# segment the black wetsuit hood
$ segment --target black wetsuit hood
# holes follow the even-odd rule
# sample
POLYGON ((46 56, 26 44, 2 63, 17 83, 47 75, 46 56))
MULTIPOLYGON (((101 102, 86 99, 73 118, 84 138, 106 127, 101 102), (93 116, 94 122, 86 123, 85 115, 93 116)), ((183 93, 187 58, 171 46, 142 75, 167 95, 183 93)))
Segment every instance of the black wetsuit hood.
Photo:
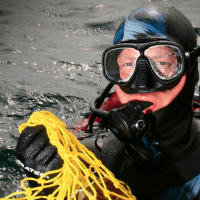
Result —
POLYGON ((145 42, 155 40, 166 40, 175 42, 182 46, 185 51, 191 51, 197 45, 196 39, 196 35, 192 26, 189 20, 179 10, 174 7, 169 6, 162 4, 149 4, 145 6, 137 9, 136 9, 129 14, 122 22, 118 28, 115 34, 113 43, 116 44, 130 42, 145 42))

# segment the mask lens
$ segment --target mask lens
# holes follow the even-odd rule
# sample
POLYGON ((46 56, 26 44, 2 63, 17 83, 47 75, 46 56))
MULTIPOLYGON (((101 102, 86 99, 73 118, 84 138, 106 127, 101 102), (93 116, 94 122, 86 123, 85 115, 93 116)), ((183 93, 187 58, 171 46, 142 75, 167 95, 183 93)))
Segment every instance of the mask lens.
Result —
POLYGON ((171 45, 158 45, 150 47, 146 50, 145 51, 145 55, 148 59, 150 63, 153 70, 158 77, 163 80, 170 80, 178 76, 182 73, 183 69, 183 57, 181 52, 180 49, 175 46, 171 45))
POLYGON ((120 48, 112 49, 107 52, 106 53, 104 57, 104 71, 106 76, 111 80, 117 83, 124 83, 128 82, 135 71, 137 58, 138 58, 140 54, 139 51, 133 48, 129 48, 124 47, 120 48))

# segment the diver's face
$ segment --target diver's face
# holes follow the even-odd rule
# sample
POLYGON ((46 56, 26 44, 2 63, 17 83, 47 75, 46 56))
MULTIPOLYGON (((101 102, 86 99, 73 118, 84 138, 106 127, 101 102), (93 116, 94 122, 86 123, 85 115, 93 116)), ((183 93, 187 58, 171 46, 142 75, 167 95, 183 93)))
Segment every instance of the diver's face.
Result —
MULTIPOLYGON (((128 94, 121 90, 121 88, 117 85, 115 85, 117 95, 121 103, 124 104, 128 103, 130 101, 148 101, 153 103, 153 105, 148 108, 144 111, 145 113, 150 112, 155 112, 155 111, 167 106, 180 92, 183 88, 186 80, 186 75, 183 75, 181 81, 173 88, 169 90, 153 92, 145 93, 140 93, 128 94)), ((173 76, 176 71, 177 63, 177 57, 175 56, 173 51, 168 47, 160 46, 161 47, 157 46, 146 50, 145 55, 155 63, 157 63, 158 69, 159 74, 163 74, 161 75, 167 77, 173 76)), ((129 48, 127 48, 121 52, 117 60, 119 66, 120 76, 123 80, 130 76, 130 74, 136 66, 136 61, 140 54, 137 50, 129 48)))

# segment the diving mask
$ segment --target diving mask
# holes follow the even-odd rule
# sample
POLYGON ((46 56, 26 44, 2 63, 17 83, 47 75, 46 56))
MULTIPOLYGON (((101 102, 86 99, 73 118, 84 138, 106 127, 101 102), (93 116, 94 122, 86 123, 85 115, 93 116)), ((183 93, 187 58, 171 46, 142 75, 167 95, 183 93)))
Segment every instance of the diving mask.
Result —
POLYGON ((164 90, 174 86, 175 81, 177 85, 177 82, 186 70, 185 69, 185 63, 186 55, 182 47, 176 43, 165 41, 155 41, 157 42, 143 43, 124 43, 116 45, 106 49, 103 54, 103 71, 106 78, 113 83, 119 85, 125 92, 129 93, 130 88, 132 92, 147 92, 164 90))

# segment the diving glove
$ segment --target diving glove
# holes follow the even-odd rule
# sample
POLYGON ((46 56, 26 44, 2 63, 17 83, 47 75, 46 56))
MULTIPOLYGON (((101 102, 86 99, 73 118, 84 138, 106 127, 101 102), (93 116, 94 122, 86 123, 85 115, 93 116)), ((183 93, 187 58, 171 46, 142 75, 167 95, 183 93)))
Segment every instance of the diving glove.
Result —
POLYGON ((63 164, 63 161, 57 152, 57 148, 50 143, 46 132, 46 128, 41 125, 37 125, 39 126, 31 127, 26 127, 21 134, 18 140, 17 146, 16 149, 16 157, 18 161, 18 162, 23 168, 28 177, 32 177, 36 178, 41 176, 42 174, 51 170, 53 170, 61 168, 63 164))

